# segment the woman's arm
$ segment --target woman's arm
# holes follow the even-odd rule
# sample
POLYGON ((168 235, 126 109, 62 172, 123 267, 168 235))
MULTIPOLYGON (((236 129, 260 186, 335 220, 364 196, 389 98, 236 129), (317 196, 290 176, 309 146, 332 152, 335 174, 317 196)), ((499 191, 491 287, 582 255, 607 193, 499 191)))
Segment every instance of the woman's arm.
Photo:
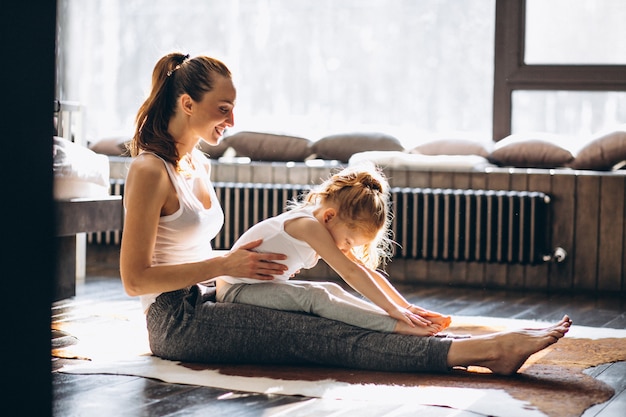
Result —
POLYGON ((249 250, 259 245, 261 241, 253 242, 223 256, 192 263, 152 266, 152 259, 159 220, 162 215, 174 213, 178 208, 178 200, 162 161, 150 155, 141 155, 131 165, 127 177, 124 200, 126 214, 120 254, 120 272, 125 291, 132 296, 176 290, 222 275, 254 277, 260 279, 271 279, 273 275, 282 274, 286 267, 273 261, 285 259, 284 255, 255 253, 249 250))

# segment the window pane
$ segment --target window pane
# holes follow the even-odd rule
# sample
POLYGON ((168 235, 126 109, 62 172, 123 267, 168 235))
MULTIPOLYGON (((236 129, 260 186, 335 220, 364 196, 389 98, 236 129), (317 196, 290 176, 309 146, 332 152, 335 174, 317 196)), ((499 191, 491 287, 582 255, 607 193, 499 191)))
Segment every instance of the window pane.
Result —
POLYGON ((569 91, 515 91, 513 95, 512 108, 512 133, 531 132, 543 132, 578 136, 584 141, 584 137, 606 129, 614 128, 626 122, 626 92, 591 92, 569 91))
POLYGON ((194 55, 205 53, 221 59, 232 69, 238 92, 234 130, 280 131, 316 140, 323 135, 353 130, 386 132, 399 137, 408 148, 418 136, 415 132, 461 131, 479 134, 491 141, 491 126, 495 0, 450 1, 380 0, 271 0, 241 0, 236 2, 183 0, 174 3, 169 0, 61 0, 63 10, 60 47, 64 68, 60 98, 84 103, 86 135, 94 139, 122 132, 132 132, 133 118, 148 89, 153 65, 163 53, 178 50, 194 55))
POLYGON ((532 64, 626 64, 626 8, 623 0, 527 0, 526 7, 525 63, 532 64))

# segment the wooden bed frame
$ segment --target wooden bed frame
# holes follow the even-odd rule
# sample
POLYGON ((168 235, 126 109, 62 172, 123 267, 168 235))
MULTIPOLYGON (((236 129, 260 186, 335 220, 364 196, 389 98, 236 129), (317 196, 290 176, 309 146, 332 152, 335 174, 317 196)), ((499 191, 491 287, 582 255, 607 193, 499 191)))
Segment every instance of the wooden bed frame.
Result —
POLYGON ((121 196, 110 196, 96 199, 82 198, 55 201, 55 216, 57 261, 56 274, 56 280, 54 292, 54 302, 75 295, 76 282, 77 244, 76 236, 80 233, 96 232, 112 230, 121 230, 123 226, 123 209, 121 196))

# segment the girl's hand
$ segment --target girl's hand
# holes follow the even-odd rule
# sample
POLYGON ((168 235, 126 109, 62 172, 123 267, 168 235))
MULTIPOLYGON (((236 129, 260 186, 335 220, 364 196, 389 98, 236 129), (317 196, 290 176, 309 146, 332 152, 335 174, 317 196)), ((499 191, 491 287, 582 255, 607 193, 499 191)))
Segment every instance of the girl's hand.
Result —
POLYGON ((225 261, 224 266, 226 271, 224 275, 228 275, 238 277, 252 278, 262 280, 273 280, 274 276, 281 275, 287 270, 286 266, 276 261, 287 259, 286 256, 282 254, 253 252, 252 250, 261 244, 263 240, 257 240, 241 246, 240 248, 230 252, 223 256, 225 261))
POLYGON ((443 330, 449 327, 451 323, 451 317, 440 313, 424 309, 418 306, 412 305, 407 306, 407 310, 428 320, 439 328, 439 331, 443 330))
POLYGON ((421 327, 428 327, 432 326, 432 322, 428 319, 424 317, 414 313, 407 308, 402 308, 398 307, 388 312, 389 315, 397 320, 402 321, 412 327, 420 326, 421 327))

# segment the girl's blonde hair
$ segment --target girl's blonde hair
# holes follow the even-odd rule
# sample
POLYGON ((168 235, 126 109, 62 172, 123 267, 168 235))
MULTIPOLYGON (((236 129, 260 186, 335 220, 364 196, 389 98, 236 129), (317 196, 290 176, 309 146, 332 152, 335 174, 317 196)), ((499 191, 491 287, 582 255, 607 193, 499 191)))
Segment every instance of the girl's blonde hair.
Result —
POLYGON ((331 176, 326 180, 306 193, 301 200, 292 202, 291 208, 327 203, 336 205, 338 212, 339 219, 345 222, 349 228, 358 229, 369 235, 374 236, 373 240, 362 247, 353 248, 352 252, 355 257, 365 265, 374 269, 385 264, 391 255, 390 225, 392 216, 389 205, 389 185, 382 171, 373 164, 362 164, 345 168, 331 176))

